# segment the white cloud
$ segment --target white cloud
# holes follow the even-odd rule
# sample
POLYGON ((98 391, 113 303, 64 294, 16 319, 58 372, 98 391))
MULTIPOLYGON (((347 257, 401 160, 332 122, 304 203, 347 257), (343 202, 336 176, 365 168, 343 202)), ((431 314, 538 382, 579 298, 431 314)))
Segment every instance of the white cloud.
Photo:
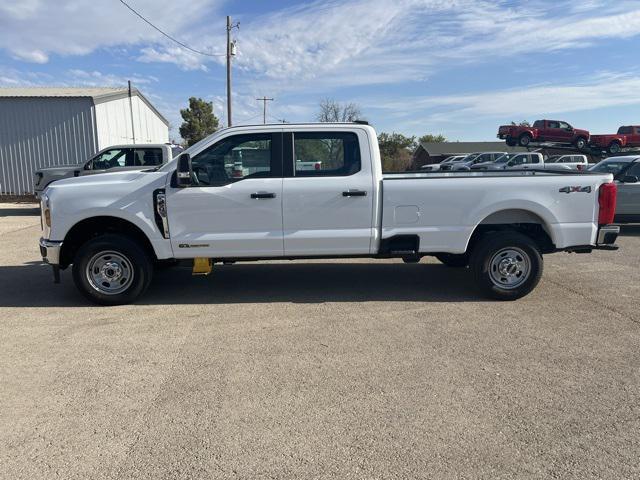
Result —
MULTIPOLYGON (((104 47, 147 44, 167 45, 168 41, 117 1, 75 0, 42 1, 38 0, 0 0, 0 45, 13 56, 28 62, 45 63, 51 54, 70 55, 83 55, 104 47)), ((205 15, 212 13, 222 0, 190 0, 187 9, 183 3, 167 0, 130 0, 131 5, 168 33, 176 35, 188 34, 191 27, 198 24, 205 15)))
POLYGON ((377 102, 378 109, 389 114, 401 111, 404 118, 412 118, 404 125, 451 123, 478 121, 486 119, 520 120, 527 117, 591 110, 609 107, 636 105, 640 104, 640 98, 636 93, 640 88, 640 77, 634 73, 621 74, 605 72, 598 75, 595 81, 569 85, 524 85, 513 89, 456 95, 413 97, 391 102, 377 102), (430 112, 425 116, 424 111, 430 112))

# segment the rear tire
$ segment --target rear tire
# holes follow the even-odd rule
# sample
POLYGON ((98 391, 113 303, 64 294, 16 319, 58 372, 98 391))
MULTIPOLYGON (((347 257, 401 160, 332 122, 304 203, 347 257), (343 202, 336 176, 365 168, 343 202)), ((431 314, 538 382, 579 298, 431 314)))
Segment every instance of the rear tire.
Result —
POLYGON ((575 140, 574 145, 578 150, 583 150, 587 145, 587 140, 583 137, 579 137, 575 140))
POLYGON ((146 251, 128 237, 115 234, 105 234, 90 240, 80 247, 75 256, 73 264, 73 278, 76 286, 86 298, 97 304, 106 305, 118 305, 130 303, 143 294, 151 282, 153 271, 153 265, 146 251))
POLYGON ((609 144, 608 149, 607 149, 610 154, 616 154, 620 152, 621 150, 621 146, 620 142, 614 141, 609 144))
POLYGON ((534 289, 540 280, 543 269, 543 260, 538 247, 534 241, 528 237, 519 233, 502 231, 489 233, 480 239, 474 248, 470 259, 470 263, 474 278, 479 288, 487 297, 499 300, 514 300, 524 297, 534 289))
POLYGON ((440 262, 449 267, 456 268, 466 268, 469 264, 469 254, 458 254, 443 253, 435 255, 435 256, 440 262))
POLYGON ((520 136, 518 140, 518 144, 523 147, 525 147, 529 145, 532 139, 531 135, 526 133, 525 133, 521 135, 520 136))

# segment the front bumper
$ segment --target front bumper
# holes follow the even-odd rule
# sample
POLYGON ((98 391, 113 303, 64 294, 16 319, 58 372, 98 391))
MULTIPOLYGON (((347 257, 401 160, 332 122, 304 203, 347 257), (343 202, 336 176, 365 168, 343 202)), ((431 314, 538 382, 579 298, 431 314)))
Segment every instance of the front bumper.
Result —
POLYGON ((57 266, 60 262, 60 254, 63 242, 61 241, 52 241, 47 239, 41 238, 39 242, 40 250, 43 260, 46 263, 57 266))

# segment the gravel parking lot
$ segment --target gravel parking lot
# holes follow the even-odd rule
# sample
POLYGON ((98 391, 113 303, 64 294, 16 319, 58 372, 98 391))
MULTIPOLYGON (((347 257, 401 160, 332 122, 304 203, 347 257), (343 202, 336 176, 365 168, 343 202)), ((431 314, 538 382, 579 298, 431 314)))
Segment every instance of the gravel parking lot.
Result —
POLYGON ((136 305, 107 308, 89 305, 74 288, 69 271, 63 272, 61 285, 53 285, 50 268, 41 264, 37 244, 41 224, 34 205, 0 204, 0 477, 10 479, 71 478, 366 478, 640 478, 640 227, 627 227, 619 241, 622 250, 584 255, 555 254, 546 257, 544 278, 533 294, 518 302, 500 303, 479 299, 465 270, 450 269, 429 258, 413 265, 390 261, 267 262, 216 267, 211 277, 191 277, 188 268, 159 271, 147 295, 136 305))

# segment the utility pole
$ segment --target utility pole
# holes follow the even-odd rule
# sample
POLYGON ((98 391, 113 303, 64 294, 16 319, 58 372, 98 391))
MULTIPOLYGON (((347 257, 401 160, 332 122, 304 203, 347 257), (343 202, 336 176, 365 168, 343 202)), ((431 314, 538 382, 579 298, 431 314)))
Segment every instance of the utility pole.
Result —
POLYGON ((232 126, 232 109, 231 86, 231 64, 232 56, 235 56, 235 42, 231 42, 231 30, 234 28, 239 28, 239 22, 235 24, 232 24, 230 16, 226 16, 226 23, 227 41, 226 50, 226 63, 227 85, 227 122, 229 127, 232 126))
POLYGON ((132 101, 132 87, 130 79, 128 82, 128 92, 130 111, 131 120, 132 134, 132 138, 133 142, 131 143, 135 144, 136 142, 135 130, 134 119, 134 115, 132 101))
POLYGON ((263 101, 263 124, 266 124, 266 109, 267 101, 274 101, 274 98, 267 98, 266 96, 261 98, 256 98, 256 100, 261 101, 263 101))

